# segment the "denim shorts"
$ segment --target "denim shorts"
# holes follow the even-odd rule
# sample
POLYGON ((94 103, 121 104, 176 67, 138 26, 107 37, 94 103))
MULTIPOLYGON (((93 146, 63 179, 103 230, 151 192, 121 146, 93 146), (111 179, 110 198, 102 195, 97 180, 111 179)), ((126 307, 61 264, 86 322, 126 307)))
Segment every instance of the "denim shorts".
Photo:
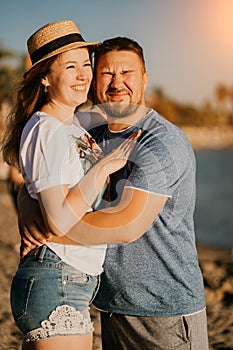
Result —
POLYGON ((93 332, 93 325, 90 317, 89 306, 94 298, 98 290, 100 281, 99 276, 91 276, 84 273, 65 263, 51 250, 45 244, 29 253, 24 260, 20 263, 17 271, 13 279, 11 289, 11 305, 13 316, 18 327, 23 334, 26 342, 49 338, 58 335, 83 335, 93 332))

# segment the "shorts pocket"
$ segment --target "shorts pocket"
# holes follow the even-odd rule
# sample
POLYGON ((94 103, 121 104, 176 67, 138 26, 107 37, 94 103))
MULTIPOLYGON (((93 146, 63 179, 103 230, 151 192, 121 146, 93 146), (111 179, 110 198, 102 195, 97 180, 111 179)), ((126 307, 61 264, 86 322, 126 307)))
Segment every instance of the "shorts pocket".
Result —
POLYGON ((33 285, 35 279, 33 277, 27 278, 29 277, 21 277, 16 275, 13 279, 11 289, 11 306, 14 319, 17 321, 27 313, 27 308, 30 295, 33 285))
POLYGON ((182 316, 181 319, 182 323, 182 327, 183 335, 185 341, 189 341, 190 340, 191 332, 189 323, 188 318, 187 316, 182 316))

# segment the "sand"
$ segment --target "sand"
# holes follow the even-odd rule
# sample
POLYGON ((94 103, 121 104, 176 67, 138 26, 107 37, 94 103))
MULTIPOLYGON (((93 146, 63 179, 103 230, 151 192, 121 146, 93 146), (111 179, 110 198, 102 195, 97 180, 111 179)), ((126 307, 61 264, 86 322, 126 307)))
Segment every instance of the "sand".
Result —
MULTIPOLYGON (((208 326, 210 350, 233 350, 233 256, 231 251, 223 250, 219 250, 215 248, 199 246, 198 249, 200 261, 200 265, 203 272, 207 304, 208 322, 208 326)), ((17 217, 12 202, 11 198, 8 193, 5 181, 0 181, 0 278, 1 293, 0 304, 0 350, 21 350, 22 337, 13 320, 11 313, 9 301, 9 293, 12 276, 16 270, 18 262, 18 252, 19 236, 17 230, 17 217)), ((101 350, 99 315, 96 310, 91 309, 95 327, 93 350, 101 350)))

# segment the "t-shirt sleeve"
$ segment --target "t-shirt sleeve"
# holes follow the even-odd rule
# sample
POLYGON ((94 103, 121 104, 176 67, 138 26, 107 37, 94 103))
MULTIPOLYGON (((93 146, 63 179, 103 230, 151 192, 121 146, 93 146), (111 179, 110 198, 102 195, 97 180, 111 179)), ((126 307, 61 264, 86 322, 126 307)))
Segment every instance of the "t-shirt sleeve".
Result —
POLYGON ((36 143, 34 147, 34 152, 31 171, 31 184, 33 188, 35 193, 37 193, 41 191, 58 185, 65 184, 70 184, 71 180, 70 167, 69 162, 69 158, 70 148, 67 136, 63 127, 63 126, 58 124, 55 128, 51 129, 46 129, 42 123, 38 131, 38 135, 36 139, 36 143))
POLYGON ((179 159, 179 152, 185 153, 185 147, 180 140, 166 137, 162 138, 157 138, 152 136, 145 142, 139 145, 136 150, 136 155, 132 171, 126 183, 126 187, 132 187, 164 196, 172 197, 174 191, 184 170, 185 162, 183 157, 183 164, 179 159))

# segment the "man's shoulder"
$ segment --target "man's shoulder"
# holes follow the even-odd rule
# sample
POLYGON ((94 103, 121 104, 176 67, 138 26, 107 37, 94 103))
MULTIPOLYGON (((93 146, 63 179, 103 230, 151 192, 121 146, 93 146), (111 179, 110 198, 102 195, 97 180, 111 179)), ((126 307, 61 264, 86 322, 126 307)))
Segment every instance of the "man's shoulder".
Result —
POLYGON ((163 162, 168 162, 172 159, 177 162, 181 159, 184 164, 186 158, 189 163, 193 158, 193 150, 191 145, 188 139, 182 130, 177 126, 166 119, 155 111, 151 109, 151 111, 142 123, 142 128, 144 131, 144 136, 141 141, 142 145, 145 146, 149 150, 151 150, 151 154, 162 157, 163 162))
POLYGON ((185 135, 181 129, 176 125, 172 123, 164 117, 156 112, 155 110, 150 110, 150 111, 146 117, 146 118, 142 119, 140 127, 147 133, 147 137, 158 141, 164 141, 180 139, 180 141, 187 141, 187 139, 185 135))
POLYGON ((183 133, 181 129, 176 125, 171 122, 163 116, 154 110, 152 108, 148 113, 146 117, 147 118, 142 119, 142 123, 144 128, 146 128, 152 132, 152 133, 156 132, 157 133, 161 132, 166 133, 175 133, 173 134, 179 133, 183 133))

